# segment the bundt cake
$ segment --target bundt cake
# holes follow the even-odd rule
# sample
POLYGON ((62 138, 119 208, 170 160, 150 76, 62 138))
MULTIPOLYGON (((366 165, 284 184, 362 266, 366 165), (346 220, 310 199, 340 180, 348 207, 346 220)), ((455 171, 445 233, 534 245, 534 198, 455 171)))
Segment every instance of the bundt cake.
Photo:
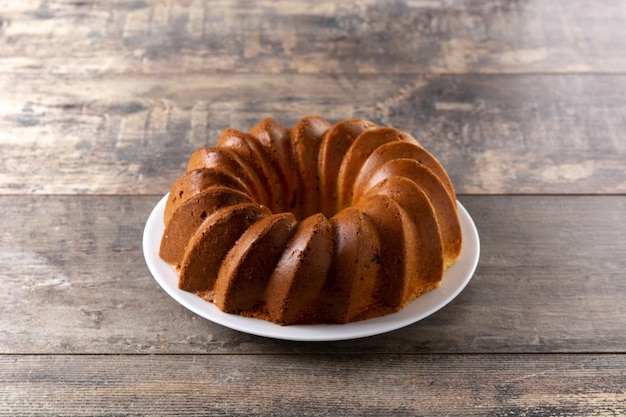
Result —
POLYGON ((462 240, 454 190, 448 176, 438 161, 408 134, 390 127, 380 127, 366 120, 346 120, 333 125, 317 115, 302 118, 291 130, 268 117, 246 133, 233 129, 224 130, 215 147, 197 149, 189 159, 187 170, 171 187, 164 214, 165 229, 160 246, 160 257, 175 268, 181 289, 199 295, 225 312, 260 318, 282 325, 353 322, 395 312, 417 297, 439 285, 445 271, 460 255, 462 240))

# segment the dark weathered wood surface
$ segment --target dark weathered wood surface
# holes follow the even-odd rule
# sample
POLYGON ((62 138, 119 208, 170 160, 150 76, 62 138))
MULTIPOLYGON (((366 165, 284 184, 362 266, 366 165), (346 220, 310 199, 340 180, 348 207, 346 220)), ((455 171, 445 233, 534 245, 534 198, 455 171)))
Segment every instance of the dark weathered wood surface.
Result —
POLYGON ((164 73, 185 74, 201 71, 232 73, 340 73, 382 74, 428 72, 451 73, 517 73, 540 72, 618 73, 626 71, 626 56, 622 53, 626 45, 626 11, 620 1, 603 1, 600 5, 586 0, 521 1, 517 0, 388 1, 368 0, 354 2, 269 0, 243 2, 188 0, 151 1, 138 0, 102 1, 23 0, 2 4, 0 27, 7 59, 0 60, 0 72, 8 72, 99 75, 105 73, 164 73))
POLYGON ((431 415, 522 416, 626 414, 626 36, 626 8, 620 1, 556 0, 351 1, 55 0, 0 1, 0 415, 431 415), (247 129, 267 115, 287 125, 312 112, 334 120, 362 117, 410 131, 443 162, 480 232, 482 251, 478 269, 469 286, 448 306, 421 322, 382 336, 332 343, 285 342, 239 333, 201 319, 172 300, 152 279, 143 260, 141 241, 145 219, 197 147, 213 143, 225 127, 247 129))
POLYGON ((143 223, 158 198, 146 197, 6 196, 0 199, 0 218, 12 220, 4 226, 4 236, 0 246, 0 314, 3 318, 0 353, 59 354, 84 353, 279 353, 312 352, 435 353, 622 352, 626 344, 626 282, 621 271, 626 270, 626 196, 585 197, 459 196, 460 200, 472 214, 482 237, 480 266, 468 288, 449 306, 424 321, 381 337, 338 343, 303 344, 278 342, 235 332, 196 317, 167 296, 150 276, 143 259, 141 241, 143 223))
POLYGON ((0 388, 9 391, 7 412, 18 412, 27 407, 35 414, 59 408, 71 415, 242 415, 246 416, 265 415, 289 416, 298 415, 374 415, 415 416, 417 410, 424 415, 503 416, 531 416, 578 415, 591 416, 625 415, 624 390, 626 363, 624 355, 583 356, 577 355, 339 355, 328 356, 300 354, 296 355, 90 356, 0 356, 0 367, 4 370, 0 388))
POLYGON ((386 77, 317 75, 241 76, 208 75, 99 77, 96 88, 92 78, 72 78, 60 81, 50 77, 20 76, 20 84, 14 83, 15 75, 0 75, 0 85, 6 105, 0 108, 0 131, 8 132, 0 146, 0 163, 4 163, 0 193, 31 193, 164 194, 186 164, 189 155, 198 147, 214 144, 223 129, 233 126, 246 131, 269 114, 290 127, 304 114, 317 113, 334 121, 357 116, 409 131, 446 165, 458 193, 626 193, 626 127, 624 93, 626 89, 626 76, 535 75, 391 76, 386 77))

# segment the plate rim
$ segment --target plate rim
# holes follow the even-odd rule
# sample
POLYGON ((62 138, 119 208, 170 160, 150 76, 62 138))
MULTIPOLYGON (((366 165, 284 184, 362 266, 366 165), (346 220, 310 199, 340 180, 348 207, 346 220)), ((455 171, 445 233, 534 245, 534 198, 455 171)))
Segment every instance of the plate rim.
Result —
POLYGON ((150 211, 143 231, 142 246, 145 261, 152 276, 166 293, 186 309, 216 324, 241 332, 269 338, 294 341, 335 341, 357 339, 387 333, 418 322, 435 313, 453 301, 467 286, 475 273, 480 257, 480 239, 474 221, 464 206, 457 199, 457 204, 463 239, 462 251, 457 262, 446 271, 441 285, 407 304, 402 310, 385 316, 344 324, 326 324, 281 326, 261 319, 251 318, 222 312, 213 304, 204 300, 196 295, 179 289, 177 285, 178 278, 172 267, 158 256, 161 238, 164 231, 163 214, 168 195, 167 192, 150 211))

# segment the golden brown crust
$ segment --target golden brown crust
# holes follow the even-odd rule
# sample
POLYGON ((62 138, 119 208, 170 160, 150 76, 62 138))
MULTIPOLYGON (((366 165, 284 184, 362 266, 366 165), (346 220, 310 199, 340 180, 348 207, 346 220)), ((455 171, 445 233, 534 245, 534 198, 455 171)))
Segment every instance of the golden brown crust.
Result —
POLYGON ((257 139, 258 143, 262 146, 274 170, 279 178, 281 185, 281 193, 283 204, 280 211, 291 211, 295 206, 295 193, 298 187, 297 179, 295 175, 296 169, 295 163, 293 159, 293 147, 289 129, 274 120, 270 118, 267 118, 252 128, 248 133, 257 139))
POLYGON ((267 193, 265 188, 250 166, 243 160, 230 150, 222 148, 200 148, 193 153, 190 158, 188 163, 187 172, 199 168, 218 168, 233 174, 237 178, 244 182, 254 200, 258 202, 262 202, 267 201, 267 193))
MULTIPOLYGON (((403 267, 401 283, 402 287, 399 306, 402 306, 428 290, 438 286, 443 277, 444 269, 444 260, 442 240, 437 218, 431 202, 423 191, 412 181, 402 176, 391 176, 376 184, 367 194, 378 198, 383 197, 396 204, 397 208, 393 207, 393 220, 387 219, 388 215, 384 210, 378 209, 377 216, 383 223, 379 229, 384 229, 403 234, 404 249, 402 262, 403 267), (398 216, 401 220, 401 225, 395 226, 393 222, 398 220, 398 216)), ((387 240, 381 236, 382 241, 387 245, 387 240)), ((392 234, 389 238, 394 239, 392 234)), ((390 207, 390 203, 385 206, 390 207)))
POLYGON ((320 191, 321 212, 328 217, 330 217, 339 211, 339 195, 337 180, 340 176, 339 172, 345 155, 355 139, 365 131, 376 128, 376 125, 366 120, 360 119, 354 119, 340 122, 332 126, 325 134, 320 147, 318 172, 320 191))
POLYGON ((263 218, 246 230, 227 255, 220 268, 214 291, 215 304, 225 312, 235 313, 252 310, 261 307, 265 299, 265 289, 272 273, 296 225, 295 217, 289 212, 273 215, 263 218))
POLYGON ((223 311, 269 320, 279 324, 344 323, 392 313, 423 293, 438 286, 446 268, 459 257, 462 242, 454 191, 446 171, 412 136, 391 127, 381 127, 362 119, 348 120, 332 125, 318 115, 301 119, 291 130, 268 117, 246 133, 233 129, 224 131, 215 148, 201 148, 191 155, 187 171, 172 186, 164 217, 166 228, 161 246, 161 257, 177 267, 180 288, 197 294, 214 303, 223 311))
POLYGON ((392 128, 386 127, 380 127, 366 131, 356 138, 352 145, 348 150, 345 155, 339 171, 339 175, 337 180, 339 191, 339 207, 342 208, 351 206, 353 202, 353 188, 356 180, 364 165, 372 153, 379 147, 388 143, 403 140, 402 132, 392 128))
POLYGON ((284 205, 281 183, 278 174, 269 161, 269 157, 265 153, 265 151, 256 138, 248 134, 246 134, 234 129, 228 129, 223 132, 216 146, 233 151, 241 160, 245 161, 254 170, 254 174, 259 180, 267 194, 267 199, 258 203, 268 206, 274 212, 280 212, 284 205))
POLYGON ((159 256, 165 261, 178 266, 183 258, 190 239, 204 221, 218 210, 240 204, 254 202, 249 196, 239 191, 221 186, 214 186, 201 191, 185 201, 173 214, 165 229, 161 243, 159 256))
POLYGON ((227 207, 216 212, 205 220, 190 240, 186 253, 179 269, 179 287, 185 291, 194 292, 205 292, 213 290, 219 269, 223 260, 239 238, 252 224, 271 213, 268 209, 257 204, 248 203, 227 207))
POLYGON ((440 228, 444 252, 445 264, 446 268, 456 261, 461 252, 462 240, 461 229, 456 205, 456 201, 452 200, 445 186, 438 177, 426 166, 413 159, 399 158, 384 163, 370 178, 366 186, 370 189, 383 180, 392 176, 399 176, 408 178, 422 189, 432 204, 440 228))
POLYGON ((306 323, 315 321, 315 313, 309 309, 316 304, 317 298, 325 282, 331 262, 333 245, 330 223, 322 213, 308 217, 298 224, 271 276, 266 289, 266 306, 267 312, 272 321, 282 324, 306 323))
POLYGON ((374 299, 374 292, 381 261, 381 243, 377 231, 373 222, 355 207, 349 207, 336 214, 330 221, 334 235, 335 245, 331 265, 325 285, 321 295, 319 306, 328 310, 329 321, 340 323, 350 322, 359 314, 365 312, 374 299))
POLYGON ((451 182, 446 172, 439 162, 427 151, 423 148, 407 141, 399 141, 392 143, 387 143, 380 146, 371 153, 371 157, 364 163, 354 185, 354 194, 357 195, 365 191, 365 185, 374 172, 384 163, 402 158, 407 158, 415 160, 429 168, 442 182, 449 194, 451 199, 456 202, 456 196, 451 182))
POLYGON ((188 200, 210 187, 215 186, 222 186, 248 194, 251 192, 242 181, 230 172, 222 170, 218 168, 199 168, 187 172, 180 176, 171 187, 164 213, 164 223, 168 224, 174 213, 178 208, 188 200))
POLYGON ((292 211, 299 220, 305 218, 306 216, 320 211, 319 186, 319 181, 317 173, 318 161, 318 156, 323 136, 330 127, 330 123, 318 116, 310 116, 302 119, 295 125, 291 131, 295 165, 298 184, 295 200, 296 204, 292 211))

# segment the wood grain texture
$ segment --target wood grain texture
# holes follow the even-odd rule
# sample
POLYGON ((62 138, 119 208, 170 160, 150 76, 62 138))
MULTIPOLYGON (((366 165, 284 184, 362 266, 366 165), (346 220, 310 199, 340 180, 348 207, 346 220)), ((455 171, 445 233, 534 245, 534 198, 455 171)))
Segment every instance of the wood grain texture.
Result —
POLYGON ((111 0, 0 0, 0 415, 313 415, 626 416, 626 250, 626 54, 626 7, 620 1, 558 0, 353 0, 349 1, 111 0), (183 169, 192 150, 212 144, 227 126, 246 130, 268 115, 289 126, 312 112, 334 121, 358 116, 411 132, 443 162, 481 235, 481 262, 471 283, 450 305, 419 323, 379 337, 332 343, 298 343, 261 338, 223 328, 186 311, 158 287, 145 266, 140 242, 148 213, 183 169))
POLYGON ((399 355, 348 355, 322 356, 318 355, 202 356, 27 356, 0 356, 0 399, 5 400, 0 415, 190 415, 273 415, 282 416, 305 415, 377 415, 400 416, 431 415, 496 416, 556 416, 561 415, 616 416, 626 414, 626 397, 623 389, 626 382, 626 357, 622 355, 492 355, 419 355, 410 357, 399 355))
POLYGON ((109 74, 186 74, 198 72, 249 73, 334 73, 338 74, 459 73, 527 73, 531 72, 568 73, 626 72, 626 29, 624 25, 626 11, 621 2, 603 2, 601 7, 586 0, 520 1, 497 0, 449 1, 382 1, 372 0, 341 2, 328 1, 300 2, 286 0, 246 2, 185 0, 95 1, 30 0, 5 4, 0 11, 0 73, 109 74))
POLYGON ((159 197, 1 196, 0 218, 6 219, 0 239, 0 353, 82 353, 274 353, 321 352, 420 353, 624 352, 626 341, 626 282, 623 278, 626 262, 622 252, 626 244, 626 198, 622 196, 590 197, 512 197, 460 196, 473 217, 480 233, 482 254, 478 270, 468 288, 450 305, 424 321, 384 336, 346 342, 313 344, 281 342, 242 334, 213 324, 185 310, 161 290, 144 264, 141 243, 144 222, 159 197))
POLYGON ((214 145, 222 130, 231 126, 245 131, 269 115, 289 127, 306 114, 317 113, 332 121, 361 116, 383 125, 390 125, 410 132, 445 165, 459 193, 497 194, 552 193, 626 193, 626 143, 624 139, 626 106, 621 92, 626 90, 626 76, 573 76, 551 75, 507 76, 466 75, 452 76, 330 76, 284 75, 268 78, 260 75, 240 76, 116 77, 90 78, 22 77, 18 84, 11 75, 0 75, 0 132, 0 193, 77 194, 164 194, 183 171, 189 156, 197 147, 214 145))

